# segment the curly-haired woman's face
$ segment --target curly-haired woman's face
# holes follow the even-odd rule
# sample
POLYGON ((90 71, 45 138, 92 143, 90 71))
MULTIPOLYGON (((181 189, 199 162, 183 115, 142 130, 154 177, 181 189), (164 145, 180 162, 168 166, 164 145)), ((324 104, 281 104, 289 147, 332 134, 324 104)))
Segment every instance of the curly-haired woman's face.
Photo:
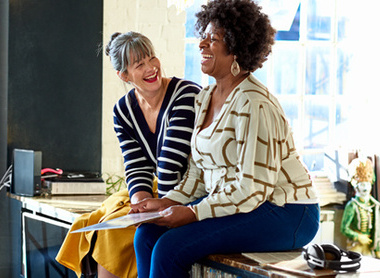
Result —
POLYGON ((225 76, 230 74, 230 68, 233 61, 233 55, 228 53, 226 45, 224 41, 224 31, 215 27, 213 23, 209 23, 200 41, 199 46, 201 53, 202 58, 201 61, 201 68, 202 72, 211 76, 217 79, 225 76))

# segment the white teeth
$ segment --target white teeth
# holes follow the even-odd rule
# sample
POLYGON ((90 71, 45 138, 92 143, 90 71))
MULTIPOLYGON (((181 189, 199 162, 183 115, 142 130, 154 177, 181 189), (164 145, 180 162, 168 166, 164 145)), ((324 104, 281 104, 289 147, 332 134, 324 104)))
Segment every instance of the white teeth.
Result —
POLYGON ((150 79, 156 77, 157 73, 157 70, 155 73, 150 76, 149 76, 144 79, 150 79))
POLYGON ((214 56, 210 55, 203 54, 202 57, 205 58, 211 58, 214 56))

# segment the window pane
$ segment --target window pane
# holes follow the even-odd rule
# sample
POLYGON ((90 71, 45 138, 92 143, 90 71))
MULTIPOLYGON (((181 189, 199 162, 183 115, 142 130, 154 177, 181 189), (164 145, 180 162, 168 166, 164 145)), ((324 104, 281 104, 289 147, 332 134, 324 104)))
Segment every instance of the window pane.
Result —
POLYGON ((289 124, 291 127, 293 132, 293 136, 296 144, 296 146, 301 146, 302 142, 302 135, 300 127, 299 106, 299 101, 298 103, 296 99, 279 99, 281 105, 284 111, 289 124))
POLYGON ((299 40, 300 14, 300 4, 301 0, 255 0, 262 8, 262 12, 268 15, 270 19, 272 25, 277 31, 276 40, 299 40))
POLYGON ((311 46, 307 48, 306 67, 306 95, 328 95, 330 91, 330 75, 331 55, 330 48, 326 47, 318 46, 311 46))
POLYGON ((299 117, 298 108, 299 106, 297 102, 293 99, 282 99, 281 98, 280 103, 285 113, 287 119, 289 123, 292 127, 294 132, 296 131, 294 129, 297 125, 298 127, 299 117))
POLYGON ((263 67, 256 70, 253 74, 260 82, 266 86, 268 86, 267 81, 268 70, 267 67, 268 61, 266 61, 263 65, 263 67))
POLYGON ((339 101, 337 101, 335 119, 336 117, 336 126, 334 140, 335 145, 340 146, 345 146, 350 147, 351 137, 350 139, 352 133, 357 133, 353 130, 352 126, 352 122, 350 123, 349 121, 352 114, 353 109, 352 108, 349 100, 348 102, 346 98, 339 98, 339 101))
POLYGON ((304 137, 305 148, 313 149, 326 147, 328 145, 329 129, 329 103, 328 99, 324 98, 318 98, 314 97, 308 99, 305 103, 305 120, 304 124, 305 126, 304 131, 305 139, 304 137))
POLYGON ((204 0, 193 0, 194 3, 186 9, 186 21, 185 25, 186 29, 186 38, 189 38, 196 37, 195 34, 195 27, 196 19, 195 15, 199 10, 200 12, 201 5, 206 1, 204 0))
POLYGON ((307 31, 307 38, 310 40, 328 40, 332 39, 331 28, 332 16, 334 13, 334 3, 330 0, 310 0, 308 6, 307 31))
POLYGON ((282 95, 292 95, 299 94, 300 88, 300 81, 299 76, 301 76, 299 71, 300 69, 300 52, 299 48, 295 45, 291 44, 292 45, 282 45, 275 48, 273 52, 274 74, 274 93, 282 95))
POLYGON ((185 64, 185 79, 187 79, 195 82, 199 84, 202 84, 202 74, 200 64, 201 58, 198 44, 196 43, 192 43, 194 44, 187 43, 185 49, 185 55, 186 59, 185 64))
POLYGON ((349 28, 347 28, 350 24, 349 16, 351 13, 351 18, 356 15, 353 14, 357 12, 353 9, 352 4, 358 4, 356 3, 344 0, 338 0, 338 6, 337 10, 338 14, 338 29, 337 31, 338 41, 341 41, 347 38, 349 30, 349 28))
POLYGON ((343 49, 342 48, 338 48, 337 55, 338 62, 337 63, 337 94, 339 95, 343 95, 348 88, 347 87, 347 81, 349 77, 349 74, 351 69, 350 64, 352 57, 352 55, 348 53, 343 49))
POLYGON ((324 154, 322 153, 318 153, 314 154, 307 154, 302 156, 301 159, 309 170, 312 171, 320 171, 324 169, 324 154))
POLYGON ((302 5, 299 5, 297 11, 295 15, 291 26, 289 30, 285 31, 281 31, 279 30, 277 31, 275 39, 278 40, 294 40, 298 41, 299 39, 300 19, 300 6, 302 5))

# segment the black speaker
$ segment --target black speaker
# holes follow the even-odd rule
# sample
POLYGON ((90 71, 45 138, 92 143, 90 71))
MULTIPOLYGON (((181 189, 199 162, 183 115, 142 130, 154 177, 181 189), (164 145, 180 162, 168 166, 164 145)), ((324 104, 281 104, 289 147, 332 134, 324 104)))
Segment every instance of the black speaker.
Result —
POLYGON ((13 180, 11 186, 11 192, 18 195, 29 196, 35 196, 41 194, 41 172, 42 156, 42 152, 38 151, 19 149, 14 149, 13 154, 13 180))
POLYGON ((303 249, 303 257, 307 262, 310 268, 315 269, 330 269, 340 271, 355 271, 360 268, 361 254, 357 252, 349 251, 345 251, 336 246, 332 244, 322 244, 320 245, 316 244, 312 244, 303 249))

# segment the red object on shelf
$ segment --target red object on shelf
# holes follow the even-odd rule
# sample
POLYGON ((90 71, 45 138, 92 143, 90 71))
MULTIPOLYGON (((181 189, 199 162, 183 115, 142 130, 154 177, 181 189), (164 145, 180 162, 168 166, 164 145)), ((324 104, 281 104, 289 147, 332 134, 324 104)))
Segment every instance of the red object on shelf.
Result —
POLYGON ((44 175, 46 173, 52 173, 60 175, 63 173, 63 170, 61 169, 44 168, 45 169, 41 169, 41 175, 44 175))

